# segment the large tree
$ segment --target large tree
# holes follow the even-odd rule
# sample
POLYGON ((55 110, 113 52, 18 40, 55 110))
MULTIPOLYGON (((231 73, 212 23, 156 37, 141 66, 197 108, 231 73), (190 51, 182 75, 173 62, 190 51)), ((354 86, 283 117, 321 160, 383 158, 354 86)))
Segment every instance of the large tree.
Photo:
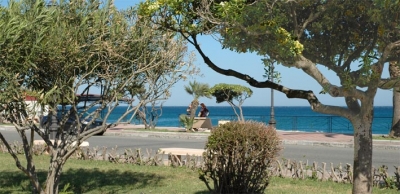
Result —
MULTIPOLYGON (((140 21, 133 8, 129 17, 117 10, 111 1, 54 1, 55 4, 48 5, 44 0, 33 1, 29 0, 11 1, 4 7, 0 7, 0 97, 1 111, 4 111, 7 118, 14 125, 23 145, 25 160, 12 149, 12 145, 0 131, 0 139, 8 149, 18 168, 28 176, 32 184, 33 193, 57 193, 63 167, 69 157, 78 149, 80 144, 95 134, 103 132, 109 127, 118 123, 128 115, 136 112, 141 105, 151 102, 157 99, 137 99, 133 97, 143 88, 140 84, 150 76, 146 72, 152 72, 160 76, 168 74, 168 68, 159 68, 163 71, 151 71, 166 65, 166 60, 170 65, 170 71, 176 72, 178 76, 187 76, 184 71, 178 71, 186 66, 182 52, 185 52, 186 44, 180 40, 179 36, 160 34, 156 27, 148 21, 140 21), (35 135, 44 140, 49 148, 50 163, 45 182, 39 182, 32 151, 35 135), (54 127, 54 120, 42 129, 29 117, 36 114, 35 109, 29 108, 25 102, 26 96, 34 96, 39 104, 49 106, 49 116, 58 114, 59 109, 66 113, 54 127), (89 129, 90 124, 102 114, 106 122, 111 113, 122 101, 127 104, 126 112, 114 123, 109 124, 105 122, 100 126, 89 129), (76 123, 67 128, 67 121, 71 116, 76 118, 76 123), (84 114, 86 119, 91 118, 89 124, 80 121, 84 114), (96 98, 88 95, 93 92, 99 94, 96 98), (55 137, 50 137, 50 132, 56 132, 55 137), (81 101, 87 101, 81 109, 81 101)), ((168 88, 160 91, 160 93, 168 93, 168 88)))
POLYGON ((143 15, 151 16, 150 19, 163 18, 162 22, 154 21, 165 29, 181 33, 195 48, 208 66, 215 71, 221 74, 238 78, 247 82, 253 87, 274 89, 283 93, 289 98, 297 98, 307 100, 312 110, 321 113, 341 116, 347 119, 352 123, 354 130, 354 156, 353 193, 372 193, 372 134, 373 108, 374 98, 378 89, 388 89, 400 84, 395 80, 381 78, 385 63, 392 60, 399 60, 395 52, 400 47, 400 38, 396 32, 399 24, 398 18, 393 16, 398 14, 400 5, 394 1, 387 0, 333 1, 316 1, 312 0, 296 1, 250 0, 233 0, 229 1, 217 0, 190 0, 183 2, 168 0, 148 0, 141 4, 143 15), (222 69, 208 57, 198 41, 198 37, 205 34, 213 34, 220 39, 222 47, 239 52, 255 52, 261 56, 266 56, 284 66, 297 68, 315 80, 321 87, 320 95, 327 94, 335 98, 343 98, 346 107, 327 105, 317 99, 317 94, 310 90, 301 90, 293 89, 268 81, 259 81, 249 76, 231 69, 222 69), (335 84, 325 76, 319 67, 325 67, 334 73, 340 81, 335 84))
MULTIPOLYGON (((384 8, 385 11, 377 14, 376 18, 380 23, 380 34, 383 35, 383 45, 387 42, 395 42, 399 40, 400 34, 399 26, 400 18, 399 11, 400 13, 400 6, 398 6, 399 3, 393 5, 394 2, 386 1, 382 1, 377 4, 384 8)), ((392 84, 387 84, 390 86, 387 88, 391 88, 393 92, 393 115, 391 128, 388 136, 395 137, 400 137, 400 101, 400 92, 399 94, 400 86, 395 82, 400 82, 400 66, 398 57, 400 56, 400 48, 394 48, 390 57, 394 60, 389 61, 388 70, 389 68, 390 79, 392 80, 392 84)))

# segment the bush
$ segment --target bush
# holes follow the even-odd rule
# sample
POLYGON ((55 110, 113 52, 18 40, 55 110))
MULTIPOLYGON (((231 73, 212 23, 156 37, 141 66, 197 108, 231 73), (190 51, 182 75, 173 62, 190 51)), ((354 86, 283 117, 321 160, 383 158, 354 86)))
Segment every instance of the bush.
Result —
POLYGON ((280 150, 280 141, 275 129, 269 127, 262 123, 248 121, 244 122, 230 122, 213 129, 206 144, 206 151, 204 154, 204 165, 200 170, 200 178, 212 193, 263 193, 268 185, 269 181, 269 173, 268 169, 280 150))
POLYGON ((191 130, 193 126, 194 122, 194 118, 192 118, 189 116, 185 114, 181 114, 179 117, 179 120, 181 124, 181 126, 185 127, 186 131, 191 130))

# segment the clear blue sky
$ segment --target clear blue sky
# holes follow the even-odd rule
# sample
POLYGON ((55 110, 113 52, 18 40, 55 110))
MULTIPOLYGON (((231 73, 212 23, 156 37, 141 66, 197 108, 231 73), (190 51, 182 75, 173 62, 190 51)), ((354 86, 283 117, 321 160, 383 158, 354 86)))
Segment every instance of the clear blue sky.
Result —
MULTIPOLYGON (((206 54, 214 63, 223 68, 229 69, 233 69, 242 73, 245 73, 260 81, 266 80, 263 77, 264 72, 263 65, 261 61, 261 57, 254 54, 240 54, 227 50, 223 50, 218 42, 209 37, 202 37, 200 42, 206 54)), ((325 104, 345 106, 344 98, 334 98, 327 95, 319 94, 321 87, 312 79, 301 70, 293 68, 288 68, 278 65, 275 69, 281 73, 281 84, 292 89, 313 90, 321 102, 325 104)), ((203 77, 196 77, 197 82, 206 83, 212 86, 218 83, 225 83, 238 84, 250 87, 246 82, 239 79, 218 74, 212 70, 203 62, 202 58, 198 56, 195 63, 201 70, 203 77)), ((165 105, 187 105, 193 98, 184 91, 184 85, 188 85, 188 81, 184 82, 182 81, 175 86, 172 90, 172 97, 166 101, 165 105)), ((271 97, 270 89, 251 88, 253 91, 253 96, 245 101, 244 106, 270 106, 271 102, 271 97)), ((275 106, 309 106, 307 100, 293 99, 289 99, 280 92, 274 91, 275 106)), ((379 90, 375 99, 375 106, 392 106, 392 91, 388 90, 379 90)), ((129 6, 137 4, 141 0, 115 0, 115 5, 119 8, 123 9, 129 6)), ((338 80, 334 74, 325 69, 321 69, 332 83, 339 85, 338 80)), ((203 98, 199 100, 209 106, 218 105, 214 99, 203 98)), ((389 77, 388 68, 386 65, 383 77, 389 77)), ((194 50, 193 47, 189 46, 190 49, 194 50)), ((225 106, 228 104, 219 104, 225 106)))

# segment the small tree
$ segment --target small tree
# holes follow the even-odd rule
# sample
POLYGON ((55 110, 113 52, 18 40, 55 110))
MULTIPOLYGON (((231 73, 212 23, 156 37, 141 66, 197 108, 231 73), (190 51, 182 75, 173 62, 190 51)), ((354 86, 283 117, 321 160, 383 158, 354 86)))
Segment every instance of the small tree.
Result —
POLYGON ((279 138, 277 132, 273 128, 269 127, 262 123, 245 121, 247 122, 230 122, 213 129, 206 143, 206 151, 204 154, 204 163, 203 167, 200 171, 200 178, 212 193, 263 193, 269 182, 269 173, 268 169, 271 165, 281 148, 279 138))
POLYGON ((185 126, 186 131, 187 131, 191 130, 194 123, 195 123, 194 118, 191 118, 185 114, 181 114, 180 116, 179 114, 179 121, 184 128, 185 126))
POLYGON ((208 84, 200 83, 193 81, 194 82, 189 82, 189 85, 185 85, 184 88, 187 93, 193 96, 193 99, 191 103, 190 116, 192 119, 195 117, 195 114, 199 105, 199 99, 200 97, 204 97, 211 98, 211 96, 209 92, 209 86, 208 84))
POLYGON ((209 85, 207 84, 199 83, 195 81, 191 82, 190 80, 189 85, 184 86, 185 91, 189 94, 193 96, 193 99, 190 104, 190 114, 188 118, 182 118, 181 114, 179 119, 182 125, 184 125, 186 129, 186 131, 191 130, 194 123, 194 119, 197 108, 199 105, 199 100, 197 100, 201 97, 204 97, 211 98, 211 95, 208 93, 209 89, 209 85))
POLYGON ((212 96, 216 97, 216 102, 218 103, 227 102, 232 108, 239 121, 244 121, 243 111, 242 109, 242 105, 247 98, 251 97, 252 93, 253 93, 251 89, 247 87, 239 85, 233 84, 229 84, 221 83, 212 87, 209 91, 209 92, 212 96), (234 104, 234 100, 238 102, 234 104), (237 108, 239 110, 239 114, 237 110, 237 108))

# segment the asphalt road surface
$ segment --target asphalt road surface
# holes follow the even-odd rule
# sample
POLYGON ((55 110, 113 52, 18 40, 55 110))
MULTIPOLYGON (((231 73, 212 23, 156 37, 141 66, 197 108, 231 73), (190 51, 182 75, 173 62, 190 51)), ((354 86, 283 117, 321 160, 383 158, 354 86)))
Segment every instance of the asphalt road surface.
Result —
MULTIPOLYGON (((184 139, 171 138, 129 137, 106 136, 94 136, 89 139, 89 143, 90 147, 114 147, 118 144, 118 150, 123 150, 127 148, 139 148, 143 150, 157 150, 160 148, 171 148, 175 147, 182 148, 194 148, 203 149, 205 146, 206 140, 202 139, 190 139, 192 140, 184 139)), ((320 165, 322 161, 327 163, 327 167, 329 167, 331 162, 336 166, 341 163, 345 166, 346 163, 353 164, 353 148, 332 147, 324 146, 294 145, 283 145, 284 148, 281 152, 280 157, 282 158, 306 162, 307 160, 310 165, 315 161, 320 165)), ((400 150, 374 149, 373 152, 373 166, 378 167, 384 164, 388 166, 391 172, 395 171, 393 166, 400 166, 400 150)))
MULTIPOLYGON (((88 141, 91 148, 96 147, 100 148, 105 147, 109 149, 117 147, 118 151, 123 151, 130 148, 133 149, 139 148, 143 151, 149 150, 154 151, 158 150, 160 148, 171 148, 175 147, 180 148, 195 148, 202 149, 205 147, 206 139, 190 139, 168 138, 147 137, 125 136, 92 136, 88 141)), ((294 145, 283 145, 284 148, 279 156, 282 158, 306 162, 307 160, 310 166, 314 161, 319 163, 319 167, 322 162, 326 162, 329 168, 331 162, 336 166, 340 163, 342 163, 344 167, 346 163, 352 164, 353 156, 353 148, 332 147, 324 146, 294 145)), ((389 172, 393 174, 394 168, 393 166, 400 166, 400 150, 376 149, 374 147, 373 154, 373 166, 378 167, 384 164, 389 167, 389 172)), ((7 130, 2 130, 1 132, 10 142, 19 141, 17 133, 15 131, 7 130)))

